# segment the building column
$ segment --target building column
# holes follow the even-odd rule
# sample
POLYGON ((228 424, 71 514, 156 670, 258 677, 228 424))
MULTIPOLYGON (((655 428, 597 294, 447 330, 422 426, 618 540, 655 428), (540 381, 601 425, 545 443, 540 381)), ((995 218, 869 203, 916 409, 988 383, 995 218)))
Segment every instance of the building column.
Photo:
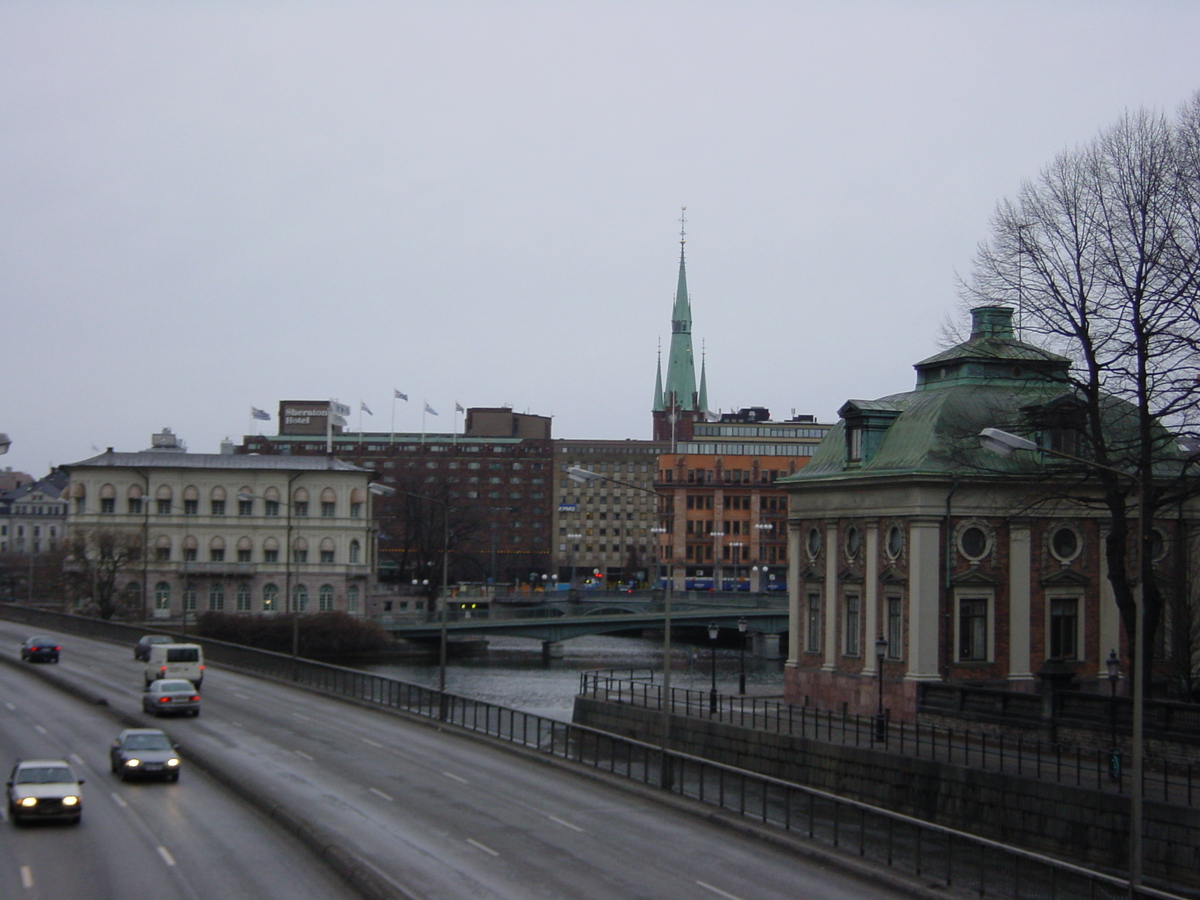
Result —
POLYGON ((789 617, 788 630, 788 664, 796 665, 801 646, 800 637, 800 615, 801 580, 799 576, 801 555, 801 528, 798 522, 788 521, 788 553, 789 567, 787 584, 789 617))
POLYGON ((825 574, 823 608, 824 612, 824 661, 821 669, 827 671, 836 671, 838 651, 837 640, 837 628, 840 611, 840 601, 837 576, 838 558, 837 523, 827 524, 824 538, 825 552, 825 574))
POLYGON ((863 673, 870 676, 878 671, 878 662, 875 655, 874 642, 880 633, 879 598, 879 580, 878 551, 879 541, 877 521, 863 522, 865 562, 865 579, 863 595, 864 610, 865 640, 863 651, 864 666, 863 673))
POLYGON ((940 680, 939 659, 939 640, 941 584, 940 562, 942 545, 942 518, 930 516, 914 518, 909 521, 908 545, 909 549, 909 569, 908 598, 909 610, 907 658, 908 670, 905 677, 909 680, 940 680))
POLYGON ((1009 528, 1009 570, 1008 574, 1009 640, 1008 678, 1010 682, 1031 682, 1035 680, 1031 667, 1031 596, 1032 552, 1030 524, 1025 520, 1012 519, 1009 528))

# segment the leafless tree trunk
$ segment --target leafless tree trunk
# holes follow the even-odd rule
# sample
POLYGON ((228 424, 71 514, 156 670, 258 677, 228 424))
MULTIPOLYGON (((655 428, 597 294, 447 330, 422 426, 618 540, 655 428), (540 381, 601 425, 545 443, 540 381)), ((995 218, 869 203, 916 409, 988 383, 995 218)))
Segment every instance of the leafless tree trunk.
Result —
POLYGON ((1200 100, 1198 93, 1175 120, 1145 111, 1130 113, 1088 145, 1062 154, 1033 181, 1023 185, 1016 199, 1002 202, 995 213, 990 240, 980 248, 965 298, 970 302, 1003 302, 1016 306, 1019 337, 1074 359, 1073 387, 1082 415, 1079 454, 1096 464, 1088 468, 1111 519, 1105 547, 1109 577, 1131 647, 1144 652, 1149 674, 1155 632, 1162 621, 1164 600, 1149 548, 1154 519, 1198 488, 1197 467, 1189 464, 1179 438, 1196 437, 1200 400, 1200 100), (1143 584, 1145 635, 1136 635, 1135 586, 1143 584), (1141 547, 1135 529, 1139 507, 1145 511, 1141 547))

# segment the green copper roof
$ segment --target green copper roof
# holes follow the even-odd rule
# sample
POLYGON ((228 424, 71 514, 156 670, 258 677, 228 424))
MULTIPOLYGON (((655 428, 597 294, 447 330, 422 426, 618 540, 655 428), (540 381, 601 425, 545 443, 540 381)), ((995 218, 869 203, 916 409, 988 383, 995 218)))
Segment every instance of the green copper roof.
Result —
POLYGON ((690 301, 687 290, 684 251, 684 242, 681 238, 681 249, 678 282, 672 316, 672 331, 666 379, 661 396, 662 408, 676 407, 687 410, 699 409, 691 332, 691 320, 690 301))

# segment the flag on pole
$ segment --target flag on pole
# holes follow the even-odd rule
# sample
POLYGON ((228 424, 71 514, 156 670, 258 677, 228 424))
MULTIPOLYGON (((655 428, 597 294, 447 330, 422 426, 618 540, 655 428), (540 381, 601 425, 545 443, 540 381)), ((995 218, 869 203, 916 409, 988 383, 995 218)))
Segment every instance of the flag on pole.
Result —
POLYGON ((365 412, 369 415, 373 415, 373 414, 369 407, 364 402, 360 401, 360 407, 361 411, 365 412))
POLYGON ((408 398, 407 394, 401 392, 397 389, 394 389, 394 398, 403 400, 408 402, 408 398))
POLYGON ((458 413, 465 413, 465 410, 460 403, 456 402, 455 405, 455 411, 458 413))
POLYGON ((252 406, 251 409, 251 418, 259 420, 270 420, 271 416, 265 411, 252 406))
POLYGON ((438 415, 437 411, 432 408, 426 400, 424 407, 424 411, 429 414, 434 415, 438 415))

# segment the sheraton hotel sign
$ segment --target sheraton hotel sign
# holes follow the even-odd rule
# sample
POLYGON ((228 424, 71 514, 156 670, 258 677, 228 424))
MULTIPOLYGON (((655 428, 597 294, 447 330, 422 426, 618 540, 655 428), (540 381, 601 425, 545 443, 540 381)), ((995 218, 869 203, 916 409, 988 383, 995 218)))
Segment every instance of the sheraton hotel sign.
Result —
POLYGON ((332 433, 337 434, 343 432, 344 417, 350 413, 349 407, 329 401, 280 401, 278 421, 280 434, 307 435, 325 435, 329 426, 329 416, 333 415, 332 433))

